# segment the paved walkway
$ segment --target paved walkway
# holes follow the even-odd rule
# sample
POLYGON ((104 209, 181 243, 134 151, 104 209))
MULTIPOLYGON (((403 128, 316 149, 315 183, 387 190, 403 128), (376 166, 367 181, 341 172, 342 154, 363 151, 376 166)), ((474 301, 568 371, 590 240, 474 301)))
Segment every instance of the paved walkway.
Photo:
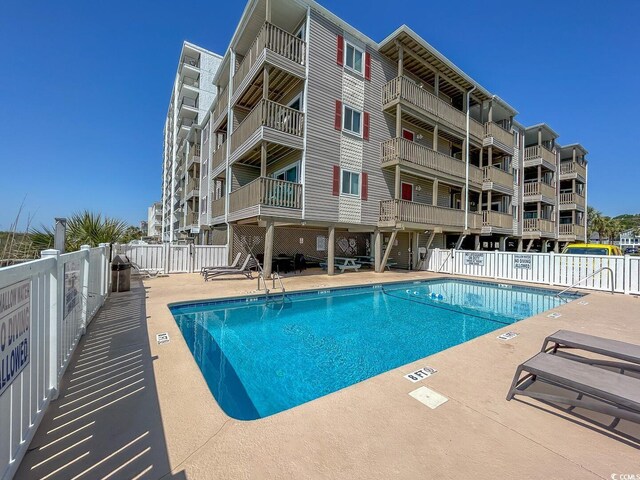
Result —
MULTIPOLYGON (((64 479, 135 478, 158 478, 170 472, 164 440, 163 426, 160 414, 146 325, 145 290, 141 282, 132 282, 131 292, 113 294, 91 324, 81 342, 63 379, 59 398, 52 403, 15 478, 64 479)), ((185 478, 181 473, 176 478, 185 478)))

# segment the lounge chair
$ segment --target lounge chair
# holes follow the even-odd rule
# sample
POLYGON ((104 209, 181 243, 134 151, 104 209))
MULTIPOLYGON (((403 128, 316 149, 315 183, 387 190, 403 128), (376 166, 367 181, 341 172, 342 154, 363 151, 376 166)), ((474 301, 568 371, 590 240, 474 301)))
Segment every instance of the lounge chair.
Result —
POLYGON ((506 399, 510 400, 516 395, 526 396, 546 402, 583 408, 615 417, 610 427, 614 427, 621 418, 640 424, 640 379, 605 369, 601 367, 555 354, 542 352, 529 359, 518 367, 506 399), (561 387, 566 392, 552 394, 533 391, 529 386, 537 381, 561 387))
POLYGON ((241 267, 223 269, 213 270, 205 272, 204 276, 205 282, 212 278, 225 275, 241 274, 245 276, 250 279, 253 278, 253 271, 258 268, 258 263, 255 258, 251 255, 247 255, 241 267))
POLYGON ((595 365, 614 367, 620 369, 620 373, 624 373, 625 370, 640 371, 640 346, 620 341, 564 330, 560 330, 545 338, 542 348, 542 352, 549 352, 580 362, 595 365), (595 359, 582 357, 566 352, 567 349, 574 350, 581 350, 612 358, 616 360, 595 359), (550 342, 554 345, 549 346, 550 342))
POLYGON ((207 271, 212 271, 216 270, 225 269, 236 268, 238 264, 239 260, 241 256, 241 252, 238 252, 232 264, 227 266, 220 266, 202 267, 200 274, 204 276, 207 271))

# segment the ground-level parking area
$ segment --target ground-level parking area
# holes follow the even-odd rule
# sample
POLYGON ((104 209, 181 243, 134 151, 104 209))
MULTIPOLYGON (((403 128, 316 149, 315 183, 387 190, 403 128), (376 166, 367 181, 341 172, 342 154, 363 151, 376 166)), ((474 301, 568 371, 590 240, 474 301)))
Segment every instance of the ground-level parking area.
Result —
MULTIPOLYGON (((199 479, 224 478, 513 478, 612 478, 612 474, 638 474, 640 426, 622 422, 617 432, 606 431, 589 421, 532 400, 504 400, 517 365, 538 352, 545 336, 559 329, 574 330, 640 344, 640 298, 596 293, 553 310, 561 314, 558 319, 541 314, 286 411, 255 421, 237 421, 226 416, 211 394, 167 307, 168 303, 256 293, 257 281, 230 277, 205 283, 199 274, 182 274, 136 282, 131 292, 113 295, 91 326, 66 375, 60 397, 51 407, 18 474, 18 478, 129 478, 176 478, 199 479), (447 402, 432 410, 408 395, 422 384, 448 398, 447 402), (437 368, 438 373, 414 385, 404 375, 427 365, 437 368), (515 329, 520 335, 506 343, 495 338, 499 332, 515 329), (169 343, 158 344, 156 334, 169 333, 169 343)), ((437 277, 426 272, 353 272, 331 276, 313 270, 282 278, 287 291, 437 277)))

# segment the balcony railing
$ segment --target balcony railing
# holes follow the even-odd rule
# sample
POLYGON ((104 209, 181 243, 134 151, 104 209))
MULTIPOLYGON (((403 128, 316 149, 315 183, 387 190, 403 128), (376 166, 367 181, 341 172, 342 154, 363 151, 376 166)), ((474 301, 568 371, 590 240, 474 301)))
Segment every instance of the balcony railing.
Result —
POLYGON ((187 85, 195 88, 199 88, 199 80, 194 78, 188 77, 185 76, 182 81, 180 85, 181 88, 183 84, 184 85, 187 85))
POLYGON ((199 68, 200 64, 199 58, 196 58, 185 55, 183 59, 183 64, 193 66, 191 67, 199 68))
POLYGON ((569 161, 567 162, 560 162, 560 175, 567 175, 576 174, 581 177, 586 178, 586 167, 577 162, 569 161))
POLYGON ((302 188, 302 184, 265 177, 260 177, 244 186, 232 192, 229 196, 229 211, 234 212, 257 205, 297 209, 301 209, 302 188))
POLYGON ((227 146, 225 141, 216 149, 212 156, 212 168, 211 166, 212 171, 216 170, 222 165, 226 164, 226 154, 227 146))
POLYGON ((188 226, 194 225, 198 225, 198 215, 194 212, 190 212, 186 214, 185 225, 188 226))
MULTIPOLYGON (((428 112, 449 124, 461 130, 466 131, 466 113, 462 112, 438 97, 422 88, 412 80, 406 77, 397 77, 386 84, 382 90, 382 98, 383 108, 390 102, 397 99, 401 99, 423 110, 428 112)), ((482 124, 474 119, 470 117, 470 134, 479 139, 484 138, 484 128, 482 124)))
POLYGON ((566 235, 579 236, 584 237, 585 232, 584 225, 574 224, 559 224, 559 235, 566 235))
MULTIPOLYGON (((402 138, 393 138, 381 143, 381 163, 382 167, 388 166, 391 162, 398 161, 403 161, 419 167, 453 175, 463 180, 465 179, 465 163, 452 157, 443 154, 432 149, 402 138)), ((482 183, 482 171, 477 167, 470 165, 469 172, 469 181, 478 184, 482 183)))
POLYGON ((212 201, 211 206, 211 217, 213 218, 223 216, 225 213, 225 196, 220 198, 212 201))
POLYGON ((303 65, 305 61, 305 53, 306 49, 305 42, 296 36, 269 23, 265 23, 240 64, 233 78, 234 93, 265 48, 296 63, 303 65))
POLYGON ((494 211, 482 211, 482 221, 484 227, 493 227, 505 229, 513 229, 513 216, 510 214, 494 211))
POLYGON ((560 205, 564 205, 573 204, 584 207, 585 203, 584 196, 577 193, 560 193, 559 197, 559 201, 560 205))
POLYGON ((529 182, 524 184, 524 196, 532 196, 541 195, 550 198, 555 198, 556 194, 556 190, 554 186, 549 185, 543 182, 529 182))
POLYGON ((200 163, 200 146, 201 145, 197 144, 192 148, 190 149, 187 161, 187 165, 186 166, 187 170, 195 163, 200 163))
POLYGON ((485 137, 492 137, 499 142, 509 147, 513 147, 514 143, 514 137, 512 133, 508 131, 503 128, 498 124, 493 122, 485 123, 484 128, 485 137))
POLYGON ((512 189, 514 181, 513 174, 507 172, 499 168, 492 166, 488 166, 483 168, 483 181, 492 183, 503 187, 507 189, 512 189))
POLYGON ((540 163, 544 163, 546 167, 552 170, 555 170, 556 160, 556 154, 543 146, 539 145, 529 147, 525 147, 524 154, 525 167, 532 165, 536 165, 540 163), (527 165, 528 162, 531 165, 527 165))
MULTIPOLYGON (((391 221, 433 225, 437 225, 457 227, 464 227, 465 219, 465 214, 464 210, 448 208, 396 199, 392 200, 384 200, 380 202, 380 222, 387 222, 391 221)), ((482 222, 482 214, 474 212, 469 212, 468 223, 468 227, 472 229, 477 229, 481 228, 482 222)))
POLYGON ((197 100, 192 98, 187 97, 183 97, 180 103, 180 107, 185 106, 193 108, 197 108, 197 100))
POLYGON ((231 147, 234 151, 240 146, 260 127, 266 127, 274 129, 290 135, 302 136, 303 130, 304 114, 297 110, 282 105, 275 102, 262 99, 254 108, 231 135, 231 147))
POLYGON ((228 86, 220 91, 216 98, 216 103, 213 112, 212 118, 215 122, 221 115, 227 111, 228 103, 228 86))
POLYGON ((192 176, 188 176, 187 179, 185 191, 186 192, 186 196, 190 196, 192 194, 196 195, 199 191, 199 178, 194 177, 192 176))
POLYGON ((555 222, 545 219, 532 218, 534 219, 523 219, 523 232, 539 232, 549 234, 555 233, 555 222))

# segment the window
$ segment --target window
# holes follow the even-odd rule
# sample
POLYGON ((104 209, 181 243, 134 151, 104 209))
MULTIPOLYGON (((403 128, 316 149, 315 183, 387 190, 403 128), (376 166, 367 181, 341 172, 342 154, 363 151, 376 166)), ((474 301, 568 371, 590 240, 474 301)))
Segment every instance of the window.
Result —
POLYGON ((362 129, 362 112, 358 111, 344 104, 343 119, 343 130, 345 130, 360 136, 362 129))
POLYGON ((349 42, 345 41, 345 65, 349 68, 363 75, 363 68, 364 64, 363 60, 364 54, 362 50, 356 47, 349 42))
POLYGON ((341 193, 344 195, 349 195, 360 196, 360 174, 346 170, 342 170, 342 176, 341 193))
POLYGON ((411 131, 403 128, 402 131, 402 137, 405 139, 413 142, 415 138, 415 136, 414 132, 411 131))
POLYGON ((286 167, 272 174, 272 177, 276 179, 298 183, 298 163, 294 164, 286 167))

